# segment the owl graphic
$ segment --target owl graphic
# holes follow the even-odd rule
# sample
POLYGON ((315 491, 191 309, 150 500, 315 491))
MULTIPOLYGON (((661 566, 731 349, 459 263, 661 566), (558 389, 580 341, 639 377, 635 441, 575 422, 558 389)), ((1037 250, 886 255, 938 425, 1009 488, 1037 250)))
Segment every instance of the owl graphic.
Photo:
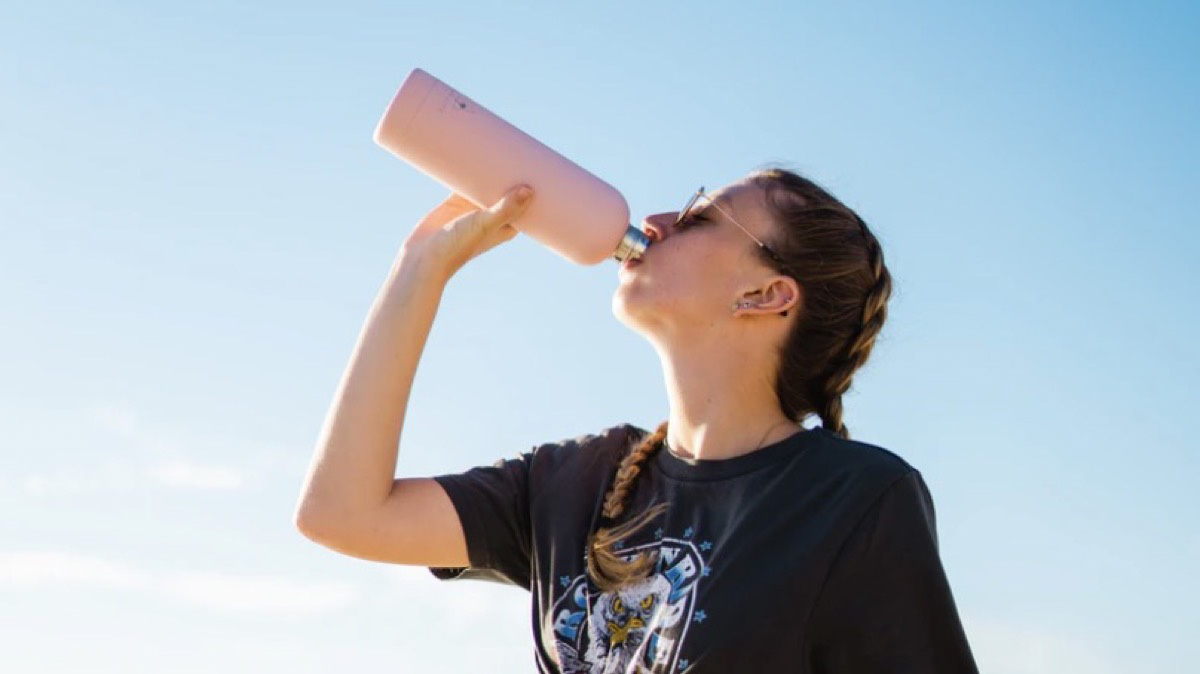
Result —
POLYGON ((661 636, 662 631, 673 627, 680 619, 683 606, 668 601, 672 587, 670 582, 659 573, 633 586, 605 593, 598 598, 588 619, 589 642, 585 660, 592 664, 589 674, 611 674, 644 671, 670 649, 670 642, 661 636))
POLYGON ((565 674, 635 674, 670 670, 687 633, 694 604, 696 581, 706 575, 703 561, 692 541, 667 538, 661 541, 659 562, 655 571, 646 578, 627 586, 599 593, 589 593, 585 576, 579 574, 570 581, 564 576, 562 593, 557 599, 550 621, 558 663, 565 674))

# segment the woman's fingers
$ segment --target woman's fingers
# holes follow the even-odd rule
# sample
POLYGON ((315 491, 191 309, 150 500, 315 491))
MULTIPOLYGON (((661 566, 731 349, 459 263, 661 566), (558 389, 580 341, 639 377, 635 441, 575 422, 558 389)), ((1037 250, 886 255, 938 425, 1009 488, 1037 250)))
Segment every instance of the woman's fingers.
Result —
MULTIPOLYGON (((488 208, 482 210, 487 210, 496 215, 503 217, 513 217, 515 208, 519 212, 520 207, 527 203, 533 191, 526 185, 519 185, 512 188, 488 208)), ((476 204, 463 195, 456 193, 451 193, 442 203, 443 207, 454 211, 467 212, 481 210, 476 204)))
POLYGON ((409 250, 420 250, 448 269, 451 275, 472 258, 516 237, 518 230, 510 224, 522 214, 531 201, 532 191, 527 185, 517 185, 487 208, 480 208, 461 194, 453 193, 421 221, 406 241, 405 246, 409 250))
POLYGON ((527 186, 522 185, 514 188, 507 193, 499 200, 486 209, 474 214, 475 226, 482 230, 486 239, 486 247, 489 248, 501 242, 507 241, 516 236, 517 231, 510 224, 523 213, 530 201, 532 190, 527 186))
POLYGON ((521 185, 511 190, 503 197, 484 212, 477 214, 482 219, 485 232, 485 239, 480 247, 475 251, 473 256, 481 253, 516 237, 519 232, 511 223, 524 212, 529 204, 533 191, 527 186, 521 185))
POLYGON ((533 191, 527 185, 519 185, 508 192, 488 209, 494 222, 506 225, 520 215, 528 204, 533 191))

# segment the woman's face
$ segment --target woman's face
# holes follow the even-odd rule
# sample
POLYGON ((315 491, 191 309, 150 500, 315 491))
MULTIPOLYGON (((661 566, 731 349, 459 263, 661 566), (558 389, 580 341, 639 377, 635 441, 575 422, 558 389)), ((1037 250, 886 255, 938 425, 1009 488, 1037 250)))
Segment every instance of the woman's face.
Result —
POLYGON ((759 258, 756 242, 725 215, 731 216, 758 239, 768 241, 773 225, 760 188, 744 180, 725 187, 697 200, 683 224, 675 228, 677 211, 659 213, 643 219, 643 227, 652 242, 640 262, 631 267, 622 266, 619 272, 619 284, 613 296, 613 312, 620 320, 640 332, 661 335, 675 333, 696 335, 724 324, 733 317, 734 303, 763 285, 764 280, 778 275, 759 258), (712 206, 708 199, 716 200, 725 213, 712 206))

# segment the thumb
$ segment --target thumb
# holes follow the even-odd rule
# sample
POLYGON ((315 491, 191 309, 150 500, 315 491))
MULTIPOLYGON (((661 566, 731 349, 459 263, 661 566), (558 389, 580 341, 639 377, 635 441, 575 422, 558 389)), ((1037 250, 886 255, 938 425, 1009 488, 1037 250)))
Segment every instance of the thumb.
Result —
POLYGON ((499 243, 503 243, 511 240, 517 236, 520 232, 512 226, 506 224, 500 228, 497 233, 499 243))

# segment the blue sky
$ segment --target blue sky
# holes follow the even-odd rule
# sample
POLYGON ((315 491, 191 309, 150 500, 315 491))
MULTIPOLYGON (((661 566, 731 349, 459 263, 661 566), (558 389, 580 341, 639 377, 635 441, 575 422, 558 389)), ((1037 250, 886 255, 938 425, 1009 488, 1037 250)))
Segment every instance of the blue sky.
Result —
MULTIPOLYGON (((6 671, 177 672, 252 671, 322 672, 385 667, 405 671, 530 671, 532 656, 526 591, 480 583, 438 583, 425 570, 354 561, 311 544, 292 529, 291 514, 319 429, 371 302, 409 228, 446 194, 444 188, 370 142, 378 117, 409 70, 421 66, 620 188, 636 217, 676 208, 701 183, 713 189, 771 161, 810 175, 858 211, 879 236, 897 286, 880 343, 846 399, 846 422, 855 437, 894 450, 923 472, 935 498, 943 560, 981 669, 998 674, 1180 672, 1200 658, 1194 634, 1200 622, 1200 463, 1187 426, 1197 402, 1197 194, 1200 148, 1200 10, 1186 3, 746 3, 607 3, 571 9, 556 3, 155 3, 49 2, 0 4, 0 488, 0 664, 6 671)), ((475 261, 451 281, 417 377, 398 465, 406 476, 452 472, 626 421, 651 426, 667 414, 658 362, 649 346, 610 315, 616 266, 577 267, 523 237, 475 261)))

